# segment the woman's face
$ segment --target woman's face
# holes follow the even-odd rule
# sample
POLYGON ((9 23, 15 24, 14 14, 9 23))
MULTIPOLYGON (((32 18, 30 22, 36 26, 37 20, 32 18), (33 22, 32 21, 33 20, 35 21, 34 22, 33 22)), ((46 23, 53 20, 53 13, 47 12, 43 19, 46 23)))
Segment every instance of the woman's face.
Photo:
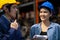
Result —
POLYGON ((39 14, 41 21, 45 21, 50 19, 49 18, 51 15, 51 13, 49 12, 50 11, 45 8, 41 8, 40 10, 40 14, 39 14))

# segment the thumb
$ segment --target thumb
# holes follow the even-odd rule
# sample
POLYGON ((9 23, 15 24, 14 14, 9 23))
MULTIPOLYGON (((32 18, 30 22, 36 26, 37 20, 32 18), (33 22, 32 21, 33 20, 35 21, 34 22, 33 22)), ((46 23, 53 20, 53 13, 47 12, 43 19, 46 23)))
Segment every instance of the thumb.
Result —
POLYGON ((16 23, 18 21, 16 20, 13 22, 16 23))

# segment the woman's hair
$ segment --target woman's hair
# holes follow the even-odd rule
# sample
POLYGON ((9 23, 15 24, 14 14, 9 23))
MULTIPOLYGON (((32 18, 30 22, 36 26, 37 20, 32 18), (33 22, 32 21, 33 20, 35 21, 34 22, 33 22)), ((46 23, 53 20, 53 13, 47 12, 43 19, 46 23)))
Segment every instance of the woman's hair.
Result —
POLYGON ((40 9, 45 8, 51 13, 52 11, 47 7, 43 7, 45 6, 41 7, 40 6, 39 12, 40 10, 40 9))

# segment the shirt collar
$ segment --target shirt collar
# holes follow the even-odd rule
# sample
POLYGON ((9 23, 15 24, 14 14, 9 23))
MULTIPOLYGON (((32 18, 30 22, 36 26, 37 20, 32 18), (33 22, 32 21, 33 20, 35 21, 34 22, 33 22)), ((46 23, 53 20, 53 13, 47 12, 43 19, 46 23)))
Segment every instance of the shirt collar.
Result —
POLYGON ((11 22, 4 14, 3 16, 11 23, 11 22))

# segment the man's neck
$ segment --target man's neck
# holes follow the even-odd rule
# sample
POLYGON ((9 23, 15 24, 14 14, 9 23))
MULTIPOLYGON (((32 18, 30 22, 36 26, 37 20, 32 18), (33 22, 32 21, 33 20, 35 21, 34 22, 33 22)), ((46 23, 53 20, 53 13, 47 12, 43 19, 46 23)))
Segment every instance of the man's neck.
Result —
POLYGON ((5 14, 6 18, 9 20, 11 20, 11 17, 9 15, 5 14))

